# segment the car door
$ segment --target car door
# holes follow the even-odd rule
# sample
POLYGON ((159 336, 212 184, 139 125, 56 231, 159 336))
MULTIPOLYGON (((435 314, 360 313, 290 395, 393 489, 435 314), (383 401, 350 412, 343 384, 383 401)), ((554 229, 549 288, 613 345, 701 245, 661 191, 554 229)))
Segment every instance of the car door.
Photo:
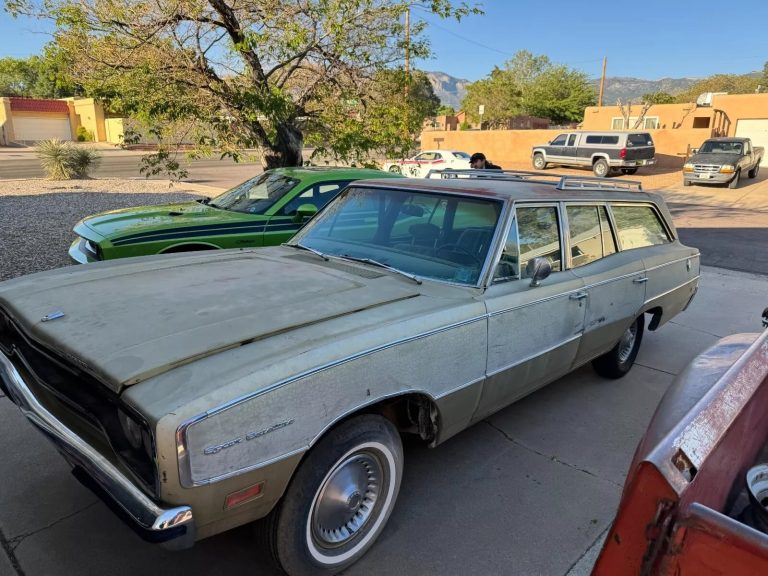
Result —
POLYGON ((659 325, 685 308, 696 289, 699 273, 699 258, 697 250, 683 245, 674 239, 672 227, 667 225, 664 217, 654 204, 634 204, 612 203, 611 209, 617 232, 619 243, 622 250, 636 253, 638 258, 642 258, 644 266, 645 289, 644 310, 654 310, 657 306, 665 312, 656 321, 659 325))
POLYGON ((566 144, 563 148, 563 156, 570 159, 573 159, 577 157, 577 134, 573 133, 568 134, 566 144))
POLYGON ((319 182, 309 185, 297 194, 293 196, 280 206, 275 208, 275 213, 270 218, 265 228, 263 246, 278 245, 290 239, 307 220, 297 220, 296 212, 299 206, 307 204, 312 204, 319 210, 339 194, 339 192, 349 184, 352 180, 319 182))
POLYGON ((568 134, 558 134, 545 148, 548 161, 556 162, 565 159, 565 151, 568 140, 568 134))
POLYGON ((614 346, 628 326, 639 313, 644 301, 645 291, 645 270, 642 258, 636 251, 619 251, 606 203, 567 203, 565 207, 566 223, 567 251, 569 255, 569 265, 575 275, 583 280, 584 286, 576 297, 584 303, 586 313, 583 333, 577 354, 576 364, 582 364, 609 350, 614 346))
POLYGON ((539 204, 518 205, 508 233, 501 259, 497 266, 494 283, 485 291, 486 307, 489 315, 488 326, 489 345, 486 379, 474 419, 480 419, 570 371, 575 359, 584 322, 585 304, 574 297, 582 289, 583 281, 569 270, 563 270, 561 256, 563 248, 558 204, 554 203, 539 204), (535 288, 526 272, 526 264, 535 257, 549 258, 553 272, 535 288))

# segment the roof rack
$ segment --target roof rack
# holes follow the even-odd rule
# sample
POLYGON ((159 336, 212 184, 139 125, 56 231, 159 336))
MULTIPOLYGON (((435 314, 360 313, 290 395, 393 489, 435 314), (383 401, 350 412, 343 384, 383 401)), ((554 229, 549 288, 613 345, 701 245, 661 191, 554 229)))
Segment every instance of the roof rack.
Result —
POLYGON ((442 169, 431 169, 425 178, 432 179, 436 178, 445 179, 467 178, 474 179, 487 179, 499 181, 524 181, 553 184, 560 190, 596 190, 633 191, 642 191, 642 184, 638 181, 599 178, 527 171, 488 169, 459 169, 446 168, 442 169))
POLYGON ((642 184, 640 181, 628 180, 618 180, 593 177, 567 176, 563 176, 557 186, 557 189, 563 190, 570 189, 593 189, 623 191, 642 191, 642 184))

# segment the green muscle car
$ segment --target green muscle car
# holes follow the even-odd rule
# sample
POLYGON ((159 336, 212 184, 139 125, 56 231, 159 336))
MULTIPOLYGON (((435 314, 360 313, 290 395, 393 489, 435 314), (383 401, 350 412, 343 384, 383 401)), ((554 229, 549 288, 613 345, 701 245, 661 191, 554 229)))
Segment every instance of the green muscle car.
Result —
POLYGON ((401 177, 395 174, 370 169, 301 167, 269 170, 232 188, 216 198, 189 202, 129 208, 105 212, 87 217, 76 224, 74 231, 78 237, 71 245, 69 255, 74 262, 83 263, 126 257, 204 250, 279 245, 287 240, 313 215, 352 181, 363 179, 401 177))

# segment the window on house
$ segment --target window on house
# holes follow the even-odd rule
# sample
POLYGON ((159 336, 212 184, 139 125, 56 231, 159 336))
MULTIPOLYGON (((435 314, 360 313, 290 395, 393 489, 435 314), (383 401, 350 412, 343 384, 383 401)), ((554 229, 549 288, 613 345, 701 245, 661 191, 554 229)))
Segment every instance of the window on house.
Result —
POLYGON ((693 117, 693 128, 710 128, 710 122, 711 118, 709 117, 693 117))

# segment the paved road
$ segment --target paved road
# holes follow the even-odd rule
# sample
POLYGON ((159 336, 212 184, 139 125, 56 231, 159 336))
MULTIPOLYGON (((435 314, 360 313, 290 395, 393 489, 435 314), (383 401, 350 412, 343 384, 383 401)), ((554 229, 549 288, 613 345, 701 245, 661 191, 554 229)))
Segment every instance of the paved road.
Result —
MULTIPOLYGON (((236 163, 230 159, 201 159, 190 161, 187 168, 189 173, 187 181, 213 186, 227 188, 263 171, 259 162, 244 162, 236 163)), ((92 177, 103 178, 109 177, 132 178, 140 178, 145 177, 139 172, 141 154, 121 152, 103 152, 99 166, 92 173, 92 177)), ((3 152, 0 156, 0 179, 41 178, 45 176, 38 159, 30 152, 3 152)), ((152 179, 168 179, 163 175, 156 175, 152 179)))

